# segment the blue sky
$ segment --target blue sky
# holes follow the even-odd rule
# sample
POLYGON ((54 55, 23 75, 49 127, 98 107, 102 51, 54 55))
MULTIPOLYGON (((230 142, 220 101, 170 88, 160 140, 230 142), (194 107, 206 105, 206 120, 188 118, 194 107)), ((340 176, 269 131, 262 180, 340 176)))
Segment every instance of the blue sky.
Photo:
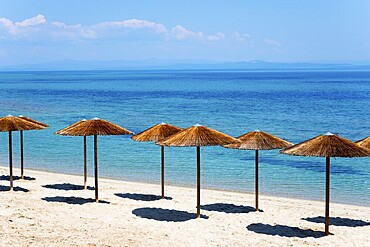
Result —
POLYGON ((39 63, 66 59, 83 60, 133 60, 154 59, 230 61, 264 60, 275 62, 315 62, 370 61, 370 0, 312 0, 308 1, 290 0, 246 0, 210 1, 204 0, 170 1, 152 0, 128 1, 66 0, 62 1, 34 0, 0 0, 0 66, 28 63, 39 63))

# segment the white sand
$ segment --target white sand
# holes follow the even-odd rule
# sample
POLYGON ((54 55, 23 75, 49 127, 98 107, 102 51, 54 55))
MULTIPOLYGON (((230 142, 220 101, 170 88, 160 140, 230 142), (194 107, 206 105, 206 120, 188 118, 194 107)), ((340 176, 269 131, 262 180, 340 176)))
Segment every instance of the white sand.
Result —
MULTIPOLYGON (((29 192, 13 191, 0 191, 0 246, 370 246, 370 207, 351 206, 331 203, 331 217, 339 217, 334 219, 330 228, 332 236, 323 237, 324 224, 307 221, 301 218, 324 216, 324 202, 311 201, 264 196, 260 195, 260 207, 264 212, 249 211, 254 206, 254 195, 210 190, 202 190, 201 204, 206 207, 201 211, 207 218, 195 219, 196 192, 195 188, 187 188, 167 186, 166 193, 173 200, 154 200, 146 195, 159 195, 160 185, 145 184, 103 179, 99 180, 99 194, 101 199, 110 202, 109 204, 88 202, 83 204, 71 204, 66 202, 84 202, 77 198, 94 199, 94 190, 64 190, 43 187, 43 185, 54 185, 66 183, 81 185, 84 177, 26 170, 25 174, 37 180, 15 180, 13 185, 28 189, 29 192), (114 195, 121 192, 121 196, 114 195), (149 199, 144 201, 138 199, 149 199)), ((8 175, 8 169, 0 166, 0 175, 8 175)), ((0 180, 0 185, 9 187, 9 181, 0 180)), ((89 185, 93 185, 93 178, 88 177, 89 185)), ((18 169, 13 169, 16 176, 20 173, 18 169)))

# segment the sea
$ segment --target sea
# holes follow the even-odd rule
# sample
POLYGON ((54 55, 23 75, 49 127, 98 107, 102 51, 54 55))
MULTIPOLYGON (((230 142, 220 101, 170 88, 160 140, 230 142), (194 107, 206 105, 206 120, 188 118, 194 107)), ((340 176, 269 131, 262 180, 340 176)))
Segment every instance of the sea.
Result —
MULTIPOLYGON (((156 124, 164 122, 184 128, 197 124, 207 126, 235 137, 250 131, 262 130, 294 143, 298 143, 321 134, 331 132, 353 141, 359 140, 370 135, 370 71, 315 71, 303 70, 261 71, 148 70, 144 71, 92 71, 0 72, 0 115, 24 115, 49 124, 46 130, 24 132, 25 152, 25 176, 28 169, 80 175, 83 184, 83 137, 56 136, 56 131, 82 119, 101 118, 138 133, 156 124)), ((260 150, 259 186, 260 194, 325 201, 325 157, 302 157, 279 154, 279 150, 260 150)), ((145 143, 132 141, 130 136, 98 136, 99 177, 158 184, 158 193, 160 193, 160 147, 151 142, 145 143)), ((254 151, 228 149, 221 147, 201 147, 201 182, 203 188, 254 193, 254 151)), ((370 206, 370 158, 331 158, 331 202, 370 206)), ((192 187, 196 186, 196 149, 192 147, 165 147, 165 184, 192 187)), ((8 167, 8 133, 0 133, 0 166, 8 167)), ((20 167, 19 132, 13 132, 13 162, 15 167, 20 167)), ((93 138, 88 136, 88 173, 93 176, 93 138)), ((93 185, 93 180, 89 179, 88 183, 93 185)))

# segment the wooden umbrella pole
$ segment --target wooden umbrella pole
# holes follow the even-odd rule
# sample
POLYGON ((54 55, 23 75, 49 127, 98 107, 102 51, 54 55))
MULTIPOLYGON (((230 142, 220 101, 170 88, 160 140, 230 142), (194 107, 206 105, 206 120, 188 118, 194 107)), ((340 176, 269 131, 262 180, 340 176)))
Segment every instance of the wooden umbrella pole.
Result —
POLYGON ((21 179, 24 179, 24 154, 23 149, 24 151, 23 142, 23 130, 20 130, 20 154, 21 158, 20 156, 21 161, 20 159, 21 165, 21 179))
POLYGON ((329 211, 330 193, 330 157, 326 157, 326 196, 325 213, 325 235, 328 236, 329 234, 329 211))
POLYGON ((164 193, 164 146, 165 145, 161 146, 161 185, 162 195, 162 199, 164 199, 165 198, 164 193))
POLYGON ((13 132, 9 131, 9 161, 10 177, 10 191, 14 190, 13 189, 13 175, 12 158, 12 133, 13 132))
POLYGON ((94 135, 94 167, 95 183, 95 198, 96 202, 99 202, 98 195, 98 163, 97 158, 98 160, 97 147, 97 135, 94 135))
POLYGON ((87 142, 86 144, 87 140, 85 139, 87 139, 85 135, 84 137, 84 141, 83 139, 84 145, 84 188, 86 191, 87 187, 87 142))
POLYGON ((258 165, 259 159, 258 154, 258 150, 255 150, 255 208, 257 212, 259 210, 258 201, 258 193, 259 195, 258 186, 258 165))
POLYGON ((200 146, 197 146, 197 218, 201 217, 200 216, 200 146))

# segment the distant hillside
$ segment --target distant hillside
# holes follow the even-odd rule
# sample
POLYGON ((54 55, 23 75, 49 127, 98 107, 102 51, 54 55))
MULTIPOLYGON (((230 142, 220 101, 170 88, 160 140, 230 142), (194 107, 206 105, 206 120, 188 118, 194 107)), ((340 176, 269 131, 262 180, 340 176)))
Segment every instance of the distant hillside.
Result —
POLYGON ((275 63, 257 60, 236 62, 215 62, 203 60, 162 60, 152 59, 150 60, 130 61, 126 60, 104 61, 88 61, 66 60, 45 63, 33 64, 26 64, 9 66, 0 68, 0 71, 49 71, 72 70, 155 70, 159 69, 168 70, 310 70, 342 70, 346 69, 351 70, 370 70, 370 65, 363 65, 347 63, 275 63))

